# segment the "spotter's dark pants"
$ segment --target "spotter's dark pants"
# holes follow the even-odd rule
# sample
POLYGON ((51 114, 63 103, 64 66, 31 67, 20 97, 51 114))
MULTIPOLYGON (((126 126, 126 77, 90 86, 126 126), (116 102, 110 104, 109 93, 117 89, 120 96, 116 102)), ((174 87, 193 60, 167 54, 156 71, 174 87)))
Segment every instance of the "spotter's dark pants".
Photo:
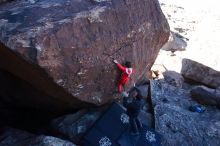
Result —
POLYGON ((133 133, 139 133, 140 131, 139 130, 141 129, 142 125, 138 118, 130 118, 129 123, 130 121, 130 126, 132 134, 133 133))

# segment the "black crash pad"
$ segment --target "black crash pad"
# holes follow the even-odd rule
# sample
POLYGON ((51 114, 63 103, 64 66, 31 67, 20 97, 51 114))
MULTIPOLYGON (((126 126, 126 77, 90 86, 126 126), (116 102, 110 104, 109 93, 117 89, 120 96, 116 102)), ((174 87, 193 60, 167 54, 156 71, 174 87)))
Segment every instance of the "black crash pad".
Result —
POLYGON ((117 103, 113 103, 111 106, 104 114, 101 118, 100 121, 99 119, 93 127, 98 129, 110 137, 111 139, 116 140, 120 137, 122 133, 128 129, 129 125, 129 118, 127 114, 126 113, 125 109, 124 109, 119 105, 117 103))
POLYGON ((101 117, 86 134, 84 137, 82 146, 160 146, 160 142, 161 136, 152 129, 151 129, 144 125, 139 135, 132 135, 130 134, 129 125, 129 118, 127 115, 125 110, 122 106, 117 103, 113 102, 112 104, 101 117))
POLYGON ((143 126, 139 134, 133 135, 135 134, 131 134, 129 130, 128 130, 122 135, 118 141, 118 144, 121 146, 161 146, 161 138, 162 138, 160 134, 156 132, 152 129, 143 124, 143 126))
POLYGON ((99 129, 94 128, 88 132, 87 135, 84 140, 85 140, 83 146, 103 146, 101 145, 106 146, 117 146, 119 145, 115 144, 115 141, 111 140, 108 136, 98 130, 99 129))

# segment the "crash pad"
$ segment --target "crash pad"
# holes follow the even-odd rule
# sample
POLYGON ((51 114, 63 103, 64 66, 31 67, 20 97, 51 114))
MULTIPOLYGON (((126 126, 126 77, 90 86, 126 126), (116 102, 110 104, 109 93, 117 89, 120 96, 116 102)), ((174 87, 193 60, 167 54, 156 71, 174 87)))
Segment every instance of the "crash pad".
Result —
POLYGON ((129 129, 124 133, 122 135, 117 142, 121 146, 161 146, 161 142, 162 136, 153 129, 143 124, 143 125, 139 133, 140 134, 132 134, 129 129))
POLYGON ((141 129, 139 134, 137 135, 132 135, 129 126, 129 118, 126 112, 125 108, 124 108, 119 104, 115 102, 114 101, 111 105, 101 117, 95 123, 91 129, 87 132, 82 141, 83 141, 83 146, 160 146, 161 136, 159 133, 155 132, 155 130, 150 128, 143 124, 142 129, 141 129))

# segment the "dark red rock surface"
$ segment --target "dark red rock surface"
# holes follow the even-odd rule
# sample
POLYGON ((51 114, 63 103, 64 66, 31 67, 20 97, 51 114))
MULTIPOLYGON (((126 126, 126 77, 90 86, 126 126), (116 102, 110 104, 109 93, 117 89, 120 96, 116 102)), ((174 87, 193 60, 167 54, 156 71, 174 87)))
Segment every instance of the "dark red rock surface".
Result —
POLYGON ((139 80, 150 68, 154 62, 159 50, 168 39, 169 35, 169 26, 160 8, 158 1, 154 0, 71 0, 32 0, 30 1, 19 0, 0 5, 0 39, 1 43, 0 52, 0 67, 27 81, 39 90, 56 99, 70 103, 66 106, 80 106, 78 99, 89 103, 102 104, 108 102, 112 97, 112 91, 116 90, 117 78, 119 74, 112 61, 113 57, 123 63, 126 59, 132 61, 135 71, 133 81, 139 80))

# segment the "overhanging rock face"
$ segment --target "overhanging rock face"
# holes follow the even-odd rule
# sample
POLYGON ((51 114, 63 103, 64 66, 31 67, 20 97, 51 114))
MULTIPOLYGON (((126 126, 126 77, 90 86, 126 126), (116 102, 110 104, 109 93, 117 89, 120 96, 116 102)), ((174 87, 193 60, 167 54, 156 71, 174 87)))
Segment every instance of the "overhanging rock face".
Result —
POLYGON ((169 35, 169 26, 161 10, 158 2, 154 0, 86 0, 81 1, 77 0, 34 0, 30 1, 18 0, 0 6, 0 39, 1 43, 0 54, 0 64, 2 68, 9 71, 32 84, 36 88, 57 99, 68 101, 70 106, 74 105, 76 99, 87 102, 97 104, 103 104, 110 100, 112 92, 116 89, 117 78, 118 74, 116 67, 112 62, 113 57, 121 62, 128 60, 132 61, 134 65, 135 73, 132 81, 137 81, 149 70, 155 59, 159 50, 168 39, 169 35))

